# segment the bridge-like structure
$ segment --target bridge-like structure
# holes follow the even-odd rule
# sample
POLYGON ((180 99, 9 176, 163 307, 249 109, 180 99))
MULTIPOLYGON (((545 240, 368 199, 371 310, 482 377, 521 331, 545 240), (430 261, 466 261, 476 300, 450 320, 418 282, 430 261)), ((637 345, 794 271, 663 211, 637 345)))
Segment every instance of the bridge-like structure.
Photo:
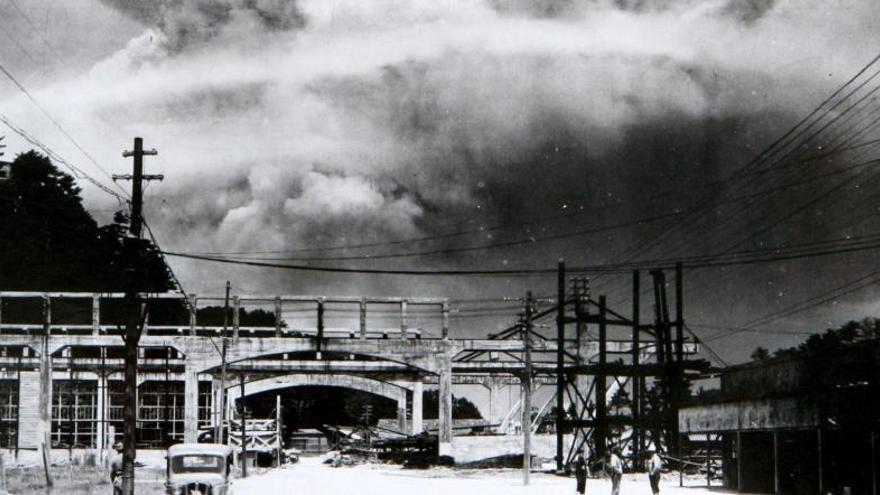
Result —
MULTIPOLYGON (((449 329, 450 303, 444 298, 368 298, 301 296, 231 296, 228 324, 202 324, 199 308, 224 304, 224 298, 167 293, 141 295, 146 304, 175 304, 184 311, 186 322, 146 322, 139 344, 139 422, 143 432, 155 430, 157 441, 197 441, 200 430, 218 426, 222 407, 231 408, 237 398, 271 390, 312 385, 359 389, 397 401, 399 431, 410 435, 423 431, 422 392, 426 386, 439 390, 438 438, 440 455, 453 455, 452 392, 456 385, 484 384, 496 400, 503 388, 534 383, 557 386, 561 375, 569 382, 579 376, 603 374, 603 379, 623 380, 652 373, 646 364, 657 356, 657 343, 626 339, 586 339, 586 318, 572 337, 549 338, 531 329, 538 338, 513 330, 481 338, 452 336, 449 329), (267 308, 273 324, 241 325, 247 308, 267 308), (624 358, 643 363, 639 369, 621 364, 624 358), (598 363, 609 356, 621 356, 620 363, 598 363), (566 358, 561 368, 558 356, 566 358)), ((118 308, 124 294, 0 292, 0 448, 37 449, 41 444, 105 448, 113 431, 122 432, 123 325, 118 308)), ((580 379, 565 409, 589 410, 585 399, 595 387, 580 379)), ((596 418, 573 418, 577 427, 584 428, 596 418)), ((684 343, 684 355, 696 353, 696 343, 684 343)), ((512 416, 492 411, 490 421, 512 416)), ((612 397, 603 385, 600 403, 612 397)))

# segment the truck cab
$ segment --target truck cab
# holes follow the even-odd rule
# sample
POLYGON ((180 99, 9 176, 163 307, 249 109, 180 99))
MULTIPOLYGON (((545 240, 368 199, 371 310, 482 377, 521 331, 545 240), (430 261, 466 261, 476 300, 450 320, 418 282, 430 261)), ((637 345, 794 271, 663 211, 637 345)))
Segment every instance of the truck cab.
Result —
POLYGON ((170 447, 167 452, 166 481, 166 495, 231 495, 230 474, 232 462, 232 451, 229 446, 218 444, 178 444, 170 447))

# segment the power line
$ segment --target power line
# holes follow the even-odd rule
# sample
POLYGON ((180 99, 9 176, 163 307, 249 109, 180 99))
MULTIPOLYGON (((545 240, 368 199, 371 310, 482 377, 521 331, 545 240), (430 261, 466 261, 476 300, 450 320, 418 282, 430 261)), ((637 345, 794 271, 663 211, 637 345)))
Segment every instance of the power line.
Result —
POLYGON ((753 331, 754 326, 765 325, 784 318, 813 309, 824 304, 872 285, 880 281, 880 269, 868 274, 800 302, 776 312, 763 316, 727 332, 713 336, 709 340, 713 341, 722 339, 745 332, 753 331))
MULTIPOLYGON (((108 178, 112 180, 112 175, 105 169, 81 146, 77 140, 64 129, 61 125, 35 98, 11 73, 7 68, 0 63, 0 70, 30 101, 76 148, 108 178)), ((126 195, 121 186, 116 185, 126 195)))
MULTIPOLYGON (((880 60, 878 55, 814 109, 811 113, 800 121, 785 134, 754 158, 731 177, 726 185, 719 190, 708 193, 702 205, 706 207, 714 205, 717 201, 716 196, 720 194, 729 195, 732 191, 742 189, 759 176, 771 170, 777 170, 785 166, 785 161, 799 150, 807 149, 807 144, 834 123, 849 121, 857 112, 847 115, 852 109, 865 101, 867 97, 862 97, 817 131, 803 138, 808 132, 845 102, 852 97, 879 74, 880 70, 875 72, 836 102, 833 101, 880 60), (773 158, 775 166, 761 168, 762 164, 773 158), (785 149, 789 149, 781 156, 777 156, 785 149), (748 181, 740 182, 741 178, 748 178, 748 181)), ((681 226, 692 232, 691 237, 679 234, 676 246, 686 245, 692 236, 704 233, 705 229, 700 230, 701 225, 705 227, 713 218, 708 215, 691 222, 685 222, 688 217, 680 219, 667 225, 662 233, 650 241, 630 249, 620 255, 625 259, 631 259, 641 252, 650 252, 663 243, 673 230, 681 226)), ((727 216, 725 223, 730 224, 730 219, 739 218, 733 214, 727 216)), ((847 150, 843 144, 835 150, 847 150)), ((868 129, 863 129, 859 133, 863 133, 868 129)), ((670 252, 671 247, 663 252, 670 252)), ((867 127, 873 127, 876 122, 867 127)))
POLYGON ((112 196, 121 202, 127 202, 127 198, 125 198, 118 193, 91 176, 78 167, 69 162, 40 141, 12 122, 9 118, 0 113, 0 121, 11 130, 33 145, 44 151, 51 159, 67 168, 73 173, 75 177, 84 179, 91 183, 104 192, 112 196))
POLYGON ((693 331, 687 323, 685 323, 684 327, 692 336, 694 338, 696 343, 701 344, 710 356, 720 365, 725 367, 730 364, 725 360, 710 346, 693 331))
MULTIPOLYGON (((757 168, 778 154, 782 150, 789 147, 797 140, 803 136, 819 122, 865 85, 865 81, 834 104, 832 102, 880 60, 879 54, 867 64, 790 129, 761 152, 740 168, 720 190, 708 192, 699 204, 697 210, 713 205, 717 199, 719 194, 728 194, 732 186, 747 173, 757 168)), ((630 259, 639 253, 651 250, 658 246, 678 227, 685 224, 686 217, 668 225, 661 234, 649 241, 627 251, 620 256, 630 259)), ((795 146, 781 158, 777 158, 775 163, 782 161, 799 147, 795 146)), ((876 73, 869 77, 868 82, 878 75, 876 73)), ((818 134, 814 133, 808 139, 818 134)), ((689 228, 694 224, 687 224, 689 228)))
POLYGON ((45 37, 35 25, 30 18, 19 6, 15 0, 8 0, 9 2, 21 16, 36 35, 40 38, 43 43, 61 64, 63 66, 67 66, 66 62, 63 57, 59 54, 57 50, 45 37))
MULTIPOLYGON (((726 253, 715 258, 686 259, 656 260, 647 260, 636 263, 606 264, 573 267, 568 270, 573 273, 627 273, 635 269, 660 268, 669 268, 680 262, 687 269, 733 266, 808 258, 876 249, 880 248, 880 240, 872 242, 854 242, 849 245, 837 246, 830 248, 804 250, 800 248, 789 249, 788 252, 778 249, 760 256, 746 256, 742 253, 726 253)), ((338 273, 389 275, 442 276, 524 276, 545 275, 558 273, 556 268, 542 269, 469 270, 422 270, 354 268, 284 264, 230 259, 176 252, 162 251, 166 255, 196 260, 256 267, 291 270, 338 273)))

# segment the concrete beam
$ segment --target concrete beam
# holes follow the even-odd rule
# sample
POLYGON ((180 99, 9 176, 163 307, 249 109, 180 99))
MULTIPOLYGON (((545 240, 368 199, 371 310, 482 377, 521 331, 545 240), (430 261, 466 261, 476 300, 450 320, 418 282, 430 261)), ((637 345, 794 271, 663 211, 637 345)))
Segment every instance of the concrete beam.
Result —
MULTIPOLYGON (((346 388, 363 391, 384 397, 397 402, 401 398, 401 393, 405 394, 407 389, 398 385, 373 379, 350 375, 308 374, 290 374, 286 375, 259 379, 245 383, 245 397, 266 391, 303 386, 321 386, 346 388)), ((231 402, 237 400, 241 395, 239 384, 230 382, 227 391, 227 400, 231 402)))

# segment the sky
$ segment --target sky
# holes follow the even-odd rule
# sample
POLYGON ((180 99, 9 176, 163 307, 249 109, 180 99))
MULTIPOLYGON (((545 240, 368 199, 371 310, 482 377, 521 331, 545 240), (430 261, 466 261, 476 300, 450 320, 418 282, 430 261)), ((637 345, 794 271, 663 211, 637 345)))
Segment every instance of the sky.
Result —
MULTIPOLYGON (((13 78, 0 79, 0 115, 101 183, 110 185, 109 175, 130 172, 131 163, 120 155, 137 135, 160 154, 146 159, 146 171, 166 178, 147 187, 145 217, 165 251, 228 254, 266 262, 375 269, 488 270, 553 268, 560 258, 572 267, 634 260, 653 260, 871 236, 877 229, 874 195, 880 192, 872 167, 856 166, 877 156, 872 146, 751 177, 728 202, 723 189, 754 158, 872 60, 880 49, 880 6, 874 0, 379 0, 375 1, 195 0, 0 0, 0 63, 13 78)), ((809 333, 880 312, 876 283, 837 298, 821 296, 877 270, 872 250, 790 261, 685 270, 685 321, 729 362, 743 361, 758 344, 773 349, 794 345, 809 333), (811 309, 726 337, 726 330, 804 303, 811 309)), ((427 277, 332 274, 236 266, 168 257, 187 292, 220 294, 227 279, 238 293, 432 296, 452 298, 462 311, 452 319, 456 335, 484 335, 510 324, 519 304, 486 301, 554 293, 556 276, 427 277)), ((804 144, 801 154, 833 149, 849 135, 859 144, 875 137, 869 95, 862 113, 827 129, 834 137, 804 144)), ((592 294, 607 294, 612 307, 629 313, 628 277, 600 276, 591 278, 592 294)), ((116 199, 81 179, 87 209, 104 222, 121 206, 116 199)), ((14 131, 0 126, 10 156, 34 147, 14 131)), ((644 320, 652 313, 648 293, 642 302, 644 320)), ((846 113, 841 105, 829 117, 846 113)))

